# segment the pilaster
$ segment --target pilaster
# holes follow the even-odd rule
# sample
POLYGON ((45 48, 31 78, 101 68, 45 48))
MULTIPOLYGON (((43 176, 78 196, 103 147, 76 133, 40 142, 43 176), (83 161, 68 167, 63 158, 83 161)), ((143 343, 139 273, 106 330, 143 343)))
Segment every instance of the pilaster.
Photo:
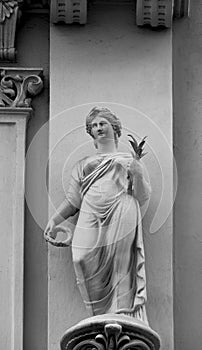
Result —
POLYGON ((40 76, 42 69, 15 69, 5 68, 1 70, 0 93, 0 136, 1 140, 0 157, 1 161, 0 186, 1 237, 0 256, 0 282, 1 288, 0 309, 5 311, 0 314, 0 343, 2 348, 8 350, 23 350, 23 287, 24 265, 24 201, 25 179, 25 153, 26 131, 27 122, 32 112, 31 103, 31 96, 37 95, 41 91, 43 84, 40 76))

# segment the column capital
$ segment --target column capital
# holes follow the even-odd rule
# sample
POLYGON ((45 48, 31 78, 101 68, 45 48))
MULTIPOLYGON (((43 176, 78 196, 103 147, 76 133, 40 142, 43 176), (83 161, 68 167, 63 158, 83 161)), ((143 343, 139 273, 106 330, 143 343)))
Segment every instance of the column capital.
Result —
POLYGON ((32 97, 38 95, 41 91, 43 87, 42 74, 43 70, 40 68, 8 68, 4 67, 0 69, 0 108, 31 108, 32 97))

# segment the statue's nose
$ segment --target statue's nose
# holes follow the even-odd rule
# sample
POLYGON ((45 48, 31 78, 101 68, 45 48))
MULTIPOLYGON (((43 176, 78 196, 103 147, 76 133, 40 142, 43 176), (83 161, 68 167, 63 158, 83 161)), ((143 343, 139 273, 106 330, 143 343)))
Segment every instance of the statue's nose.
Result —
POLYGON ((99 125, 97 129, 97 131, 102 131, 102 126, 99 125))

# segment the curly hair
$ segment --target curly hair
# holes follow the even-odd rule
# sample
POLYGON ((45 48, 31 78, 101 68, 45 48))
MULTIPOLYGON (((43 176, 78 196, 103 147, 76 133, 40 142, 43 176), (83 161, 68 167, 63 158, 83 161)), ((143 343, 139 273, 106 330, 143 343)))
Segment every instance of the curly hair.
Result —
POLYGON ((94 107, 89 113, 86 118, 86 131, 89 135, 93 137, 92 130, 92 122, 94 118, 98 116, 102 116, 110 122, 115 133, 116 138, 121 136, 121 130, 122 128, 121 123, 118 117, 109 109, 105 107, 94 107))

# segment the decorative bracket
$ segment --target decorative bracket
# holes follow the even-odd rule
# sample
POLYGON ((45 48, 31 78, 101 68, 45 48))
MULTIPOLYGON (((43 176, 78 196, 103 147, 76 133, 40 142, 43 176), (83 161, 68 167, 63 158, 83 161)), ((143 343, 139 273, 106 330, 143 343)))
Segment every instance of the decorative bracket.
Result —
POLYGON ((0 302, 0 308, 5 307, 6 330, 1 327, 0 343, 4 349, 23 349, 23 301, 24 263, 23 259, 24 253, 24 223, 25 161, 26 127, 32 111, 30 107, 31 101, 31 97, 37 94, 41 91, 43 85, 41 77, 42 69, 4 68, 0 67, 0 136, 1 140, 0 155, 2 166, 0 174, 1 193, 0 200, 0 208, 4 219, 1 220, 2 231, 0 252, 1 258, 1 267, 2 271, 7 271, 1 275, 2 285, 2 294, 0 302), (5 205, 6 200, 10 205, 5 205))
POLYGON ((84 24, 87 22, 87 0, 54 0, 52 1, 51 2, 51 21, 55 24, 61 22, 63 22, 67 24, 75 23, 84 24))
POLYGON ((16 51, 14 45, 15 47, 15 39, 17 22, 19 11, 19 4, 23 2, 23 0, 0 0, 0 60, 3 61, 11 61, 15 60, 15 55, 16 51))
POLYGON ((188 16, 189 14, 190 0, 137 0, 136 9, 136 22, 138 26, 149 25, 153 27, 157 27, 161 26, 169 28, 172 24, 173 16, 178 17, 188 16))
POLYGON ((147 25, 147 24, 152 26, 153 27, 163 26, 166 27, 170 27, 172 23, 173 11, 173 1, 171 0, 137 0, 136 11, 136 22, 138 26, 147 25))
MULTIPOLYGON (((173 17, 181 17, 189 15, 190 0, 136 0, 136 23, 138 26, 149 25, 152 27, 158 27, 160 26, 169 28, 172 24, 173 17)), ((51 0, 51 21, 55 24, 61 22, 68 24, 75 23, 85 24, 87 21, 87 0, 51 0)))
POLYGON ((42 69, 38 69, 26 68, 27 69, 19 68, 0 68, 0 107, 30 107, 31 105, 32 97, 40 93, 43 87, 42 77, 42 69))
POLYGON ((123 315, 109 314, 103 314, 105 315, 96 316, 83 320, 75 326, 67 330, 61 341, 61 350, 128 350, 132 349, 143 350, 160 350, 160 339, 157 333, 155 332, 143 322, 137 320, 131 317, 123 315))

